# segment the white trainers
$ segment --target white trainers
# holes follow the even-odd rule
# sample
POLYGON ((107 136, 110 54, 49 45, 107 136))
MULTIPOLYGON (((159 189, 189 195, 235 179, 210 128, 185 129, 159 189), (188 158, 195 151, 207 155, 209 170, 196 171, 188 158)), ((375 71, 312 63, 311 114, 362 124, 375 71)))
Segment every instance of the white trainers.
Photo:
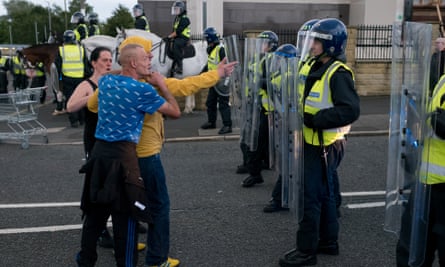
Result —
POLYGON ((59 110, 55 109, 52 114, 54 116, 61 115, 66 113, 66 110, 65 109, 59 110))

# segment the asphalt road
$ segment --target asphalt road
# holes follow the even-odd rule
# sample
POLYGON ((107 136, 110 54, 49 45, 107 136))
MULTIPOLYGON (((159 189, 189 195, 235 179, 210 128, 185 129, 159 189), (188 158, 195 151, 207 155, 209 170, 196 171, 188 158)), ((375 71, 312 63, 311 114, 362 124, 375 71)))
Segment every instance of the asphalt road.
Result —
MULTIPOLYGON (((214 267, 237 266, 268 267, 278 266, 278 258, 286 251, 295 246, 296 221, 290 212, 266 214, 261 211, 269 199, 275 180, 273 171, 264 171, 265 183, 248 189, 239 186, 245 176, 235 174, 235 169, 242 159, 237 140, 200 142, 169 142, 165 144, 162 156, 167 177, 171 202, 171 256, 180 259, 183 267, 214 267)), ((83 156, 82 145, 59 145, 45 146, 33 145, 27 150, 19 149, 16 144, 0 144, 0 181, 2 185, 0 191, 0 266, 41 267, 75 266, 74 257, 80 246, 81 213, 78 206, 83 178, 78 172, 83 156)), ((319 255, 318 266, 340 267, 383 266, 395 266, 395 235, 383 231, 384 213, 384 193, 386 182, 387 136, 350 136, 345 156, 339 170, 343 200, 340 222, 340 256, 319 255), (364 203, 373 207, 366 208, 356 204, 364 203)), ((112 251, 100 248, 97 266, 102 267, 115 266, 112 251)), ((143 266, 144 252, 140 252, 139 266, 143 266)))

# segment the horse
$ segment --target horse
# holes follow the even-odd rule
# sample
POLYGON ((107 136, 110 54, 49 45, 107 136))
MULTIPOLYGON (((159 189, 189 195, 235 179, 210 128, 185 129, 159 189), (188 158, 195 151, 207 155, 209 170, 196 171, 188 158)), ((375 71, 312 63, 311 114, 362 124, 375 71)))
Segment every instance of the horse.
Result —
POLYGON ((111 50, 113 59, 113 64, 111 68, 115 70, 120 69, 117 58, 118 56, 118 47, 119 43, 117 39, 114 37, 106 35, 95 35, 93 36, 92 36, 82 40, 81 43, 84 48, 85 52, 85 54, 89 60, 92 52, 95 48, 101 46, 106 47, 111 50))
MULTIPOLYGON (((138 29, 125 29, 121 31, 119 29, 116 38, 119 43, 129 36, 140 36, 152 41, 153 45, 152 52, 153 56, 152 65, 152 69, 159 72, 166 77, 173 77, 181 79, 185 77, 197 75, 200 73, 207 63, 207 50, 206 52, 207 44, 203 41, 196 41, 192 43, 195 53, 194 57, 183 58, 183 71, 182 75, 177 74, 172 72, 173 60, 166 55, 166 42, 156 34, 138 29)), ((186 96, 185 103, 184 113, 192 113, 195 106, 195 100, 194 95, 186 96)))
POLYGON ((54 64, 55 59, 58 53, 60 44, 56 43, 47 43, 43 44, 39 44, 27 47, 17 51, 17 53, 23 65, 28 68, 33 68, 40 62, 44 64, 45 72, 48 88, 56 94, 61 95, 57 70, 54 64))

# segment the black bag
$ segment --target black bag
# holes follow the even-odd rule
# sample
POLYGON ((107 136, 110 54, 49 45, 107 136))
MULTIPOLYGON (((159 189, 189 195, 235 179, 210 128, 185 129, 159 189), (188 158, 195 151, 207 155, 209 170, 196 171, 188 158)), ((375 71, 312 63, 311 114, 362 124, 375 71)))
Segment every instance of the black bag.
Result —
POLYGON ((431 116, 431 124, 434 131, 437 136, 442 139, 445 139, 445 109, 439 108, 437 108, 436 111, 433 112, 431 116))

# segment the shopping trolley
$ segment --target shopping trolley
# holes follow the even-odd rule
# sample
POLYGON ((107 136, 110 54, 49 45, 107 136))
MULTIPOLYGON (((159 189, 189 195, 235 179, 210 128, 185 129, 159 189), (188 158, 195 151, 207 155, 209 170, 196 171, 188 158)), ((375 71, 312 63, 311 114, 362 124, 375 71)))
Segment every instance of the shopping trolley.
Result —
POLYGON ((21 147, 25 149, 29 148, 29 140, 32 135, 41 135, 43 138, 42 142, 48 144, 47 129, 43 124, 38 121, 38 110, 40 105, 39 102, 41 91, 46 89, 46 85, 45 87, 28 88, 14 92, 4 94, 0 94, 0 140, 17 140, 21 141, 21 147))

